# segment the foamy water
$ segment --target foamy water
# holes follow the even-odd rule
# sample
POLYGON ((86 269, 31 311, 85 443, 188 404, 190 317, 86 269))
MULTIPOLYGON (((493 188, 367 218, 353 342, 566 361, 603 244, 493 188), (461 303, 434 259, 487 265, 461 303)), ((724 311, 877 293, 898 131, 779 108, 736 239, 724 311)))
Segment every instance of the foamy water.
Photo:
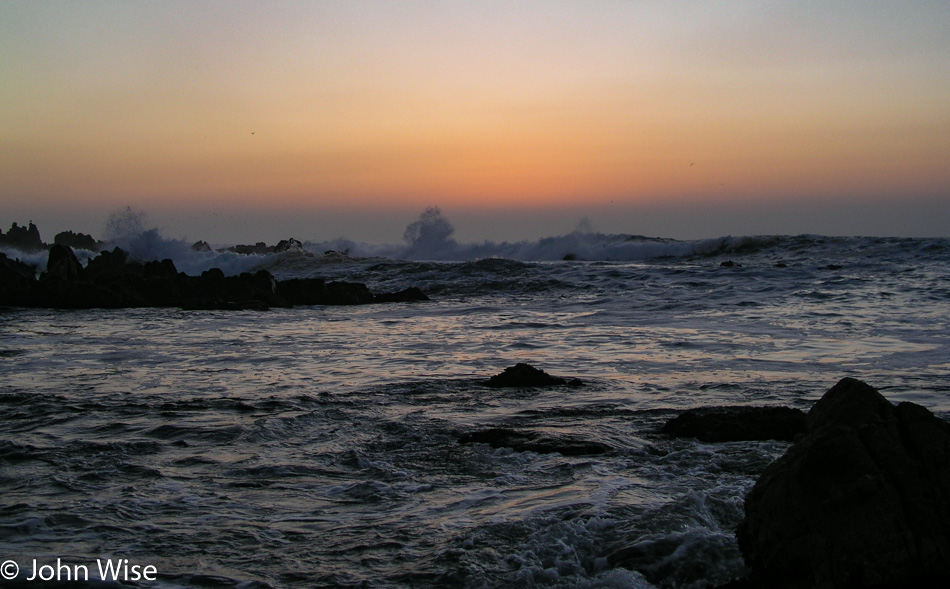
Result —
POLYGON ((862 378, 893 400, 912 400, 948 416, 950 245, 946 240, 849 239, 768 237, 679 242, 587 234, 520 244, 459 245, 448 239, 397 247, 307 243, 304 250, 261 256, 173 251, 177 267, 195 272, 212 263, 233 273, 263 266, 280 278, 315 276, 366 282, 375 291, 420 286, 433 298, 428 303, 283 309, 266 312, 186 312, 173 309, 62 311, 11 309, 0 310, 0 457, 0 559, 17 562, 25 588, 32 561, 95 565, 96 559, 123 558, 133 564, 154 566, 159 580, 146 586, 415 587, 702 587, 743 574, 743 564, 731 532, 742 516, 742 499, 763 467, 786 449, 778 442, 712 444, 666 439, 654 433, 667 418, 688 407, 733 404, 789 405, 805 409, 844 375, 862 378), (612 448, 607 454, 569 457, 458 443, 462 435, 490 427, 598 441, 612 448), (482 381, 515 362, 528 362, 553 374, 581 378, 585 387, 491 390, 482 381), (634 546, 627 568, 612 567, 607 555, 634 546))

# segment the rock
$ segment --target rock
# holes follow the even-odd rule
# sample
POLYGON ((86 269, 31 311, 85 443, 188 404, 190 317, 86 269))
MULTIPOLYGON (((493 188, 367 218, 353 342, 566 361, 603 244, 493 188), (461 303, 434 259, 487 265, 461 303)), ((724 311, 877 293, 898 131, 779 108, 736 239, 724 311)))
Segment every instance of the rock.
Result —
POLYGON ((90 251, 98 251, 101 244, 94 239, 91 235, 80 233, 74 233, 72 230, 59 233, 54 238, 54 244, 66 246, 75 249, 80 249, 90 251))
POLYGON ((597 442, 568 437, 556 437, 542 436, 534 432, 521 432, 504 428, 491 428, 491 429, 475 431, 464 435, 459 438, 460 444, 479 443, 487 444, 494 448, 508 448, 520 452, 533 452, 541 454, 559 453, 565 456, 574 456, 602 454, 612 450, 611 446, 597 442))
POLYGON ((85 273, 84 269, 70 247, 57 244, 51 247, 49 252, 46 272, 41 276, 41 280, 59 279, 60 280, 85 280, 85 273))
POLYGON ((870 385, 847 377, 827 392, 806 415, 806 433, 782 457, 767 467, 745 500, 746 517, 735 532, 750 572, 748 587, 895 587, 950 586, 950 426, 919 405, 907 402, 894 406, 870 385))
POLYGON ((42 240, 38 229, 31 220, 28 227, 21 227, 15 221, 5 235, 0 230, 0 245, 6 245, 24 251, 38 251, 46 249, 47 245, 42 240))
POLYGON ((349 305, 368 304, 374 302, 374 296, 365 284, 335 281, 326 284, 327 300, 320 304, 335 305, 349 305))
POLYGON ((274 248, 274 252, 284 252, 292 250, 298 251, 303 250, 303 244, 299 240, 292 238, 287 239, 279 241, 277 245, 274 248))
POLYGON ((198 277, 180 276, 179 283, 182 289, 182 295, 177 305, 188 310, 206 309, 213 310, 265 310, 274 306, 288 306, 289 304, 278 296, 276 282, 269 272, 262 270, 255 273, 243 273, 237 276, 227 276, 217 267, 205 271, 198 277))
POLYGON ((570 382, 563 378, 553 376, 546 373, 525 363, 519 363, 514 366, 506 368, 503 372, 490 378, 487 382, 487 386, 495 388, 540 387, 567 385, 578 386, 582 384, 579 380, 573 378, 570 382))
POLYGON ((326 283, 323 279, 315 278, 297 278, 280 281, 277 285, 277 294, 291 305, 316 305, 323 304, 327 298, 326 283))
POLYGON ((90 279, 95 282, 104 283, 113 282, 128 276, 129 272, 128 253, 117 247, 111 251, 107 250, 102 251, 94 258, 90 259, 87 263, 85 270, 90 279))
POLYGON ((727 260, 720 263, 720 267, 728 268, 735 267, 736 265, 734 261, 730 260, 727 260))
POLYGON ((0 253, 0 305, 7 306, 24 306, 30 303, 30 294, 36 283, 36 268, 16 260, 9 259, 4 253, 0 253))
POLYGON ((189 276, 179 272, 171 259, 141 263, 129 260, 128 253, 118 248, 101 252, 83 268, 69 246, 57 244, 50 248, 47 270, 37 282, 34 268, 7 259, 5 255, 0 260, 0 304, 56 308, 180 307, 186 309, 262 310, 300 304, 317 305, 352 305, 386 301, 428 300, 420 290, 411 288, 400 292, 375 295, 362 283, 336 282, 326 283, 320 279, 302 279, 279 282, 266 270, 227 277, 219 268, 208 269, 199 276, 189 276))
POLYGON ((144 264, 142 269, 144 278, 174 278, 178 276, 178 271, 171 259, 164 259, 161 261, 151 261, 144 264))
POLYGON ((247 255, 257 254, 260 255, 274 252, 274 247, 266 245, 266 242, 258 242, 254 245, 247 245, 241 244, 226 248, 226 251, 247 255))
POLYGON ((705 442, 751 441, 772 439, 786 441, 792 441, 805 430, 805 415, 801 410, 785 407, 757 407, 729 406, 692 409, 684 412, 666 422, 660 433, 678 437, 693 437, 705 442))
POLYGON ((191 245, 190 249, 195 252, 202 253, 214 252, 213 248, 206 241, 200 240, 191 245))

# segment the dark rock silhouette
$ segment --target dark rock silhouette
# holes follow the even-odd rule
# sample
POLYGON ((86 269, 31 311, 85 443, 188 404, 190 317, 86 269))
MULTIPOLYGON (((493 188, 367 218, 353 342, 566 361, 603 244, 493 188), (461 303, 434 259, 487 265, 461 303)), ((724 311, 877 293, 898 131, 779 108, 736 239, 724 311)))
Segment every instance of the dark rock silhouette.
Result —
POLYGON ((495 388, 538 387, 565 385, 569 384, 575 386, 583 384, 578 380, 574 379, 570 381, 563 378, 553 376, 526 363, 519 363, 514 366, 506 368, 503 372, 490 378, 487 382, 487 386, 495 388))
MULTIPOLYGON (((246 255, 255 254, 259 255, 284 252, 292 250, 300 250, 304 248, 302 242, 294 238, 289 238, 284 240, 279 241, 276 246, 270 246, 263 242, 258 242, 253 245, 247 245, 241 244, 225 248, 228 251, 246 255)), ((199 245, 205 242, 198 242, 191 247, 204 247, 199 245)), ((195 251, 205 251, 203 249, 195 251)))
POLYGON ((81 249, 89 251, 98 251, 102 244, 98 242, 90 235, 82 233, 74 233, 72 230, 59 233, 54 238, 54 244, 66 246, 73 249, 81 249))
POLYGON ((38 228, 30 221, 28 227, 21 227, 15 221, 5 235, 0 230, 0 245, 6 245, 24 251, 35 251, 47 249, 47 245, 43 243, 38 228))
POLYGON ((479 443, 487 444, 494 448, 510 448, 516 451, 523 452, 529 451, 541 454, 554 453, 559 453, 565 456, 574 456, 602 454, 611 451, 611 447, 603 443, 567 437, 557 437, 543 436, 533 432, 524 432, 512 430, 505 428, 493 428, 469 433, 458 438, 460 444, 479 443))
POLYGON ((282 281, 277 285, 277 294, 291 305, 352 305, 375 303, 374 296, 366 286, 360 283, 332 282, 327 283, 322 279, 314 278, 306 279, 293 279, 282 281))
POLYGON ((801 410, 785 407, 755 407, 730 406, 693 409, 688 410, 666 422, 660 432, 675 437, 693 437, 705 442, 751 441, 772 439, 777 440, 792 441, 805 430, 805 415, 801 410))
POLYGON ((767 467, 745 500, 746 516, 735 533, 750 571, 749 580, 732 586, 761 587, 950 587, 950 426, 919 405, 905 401, 895 406, 869 385, 848 377, 839 382, 816 403, 806 416, 806 432, 784 456, 767 467))
POLYGON ((76 257, 71 248, 59 244, 55 244, 50 248, 49 253, 47 267, 46 271, 41 279, 80 280, 85 280, 85 272, 83 266, 76 257))
POLYGON ((204 272, 199 276, 190 276, 179 272, 171 259, 142 263, 130 260, 127 252, 118 248, 101 252, 83 267, 69 247, 58 244, 51 247, 46 271, 37 281, 34 268, 4 257, 0 258, 0 305, 59 308, 180 307, 186 309, 263 310, 294 305, 352 305, 379 302, 401 302, 427 300, 426 295, 417 289, 374 295, 363 283, 325 282, 320 279, 302 279, 279 282, 267 271, 227 276, 217 267, 204 272))
POLYGON ((0 305, 17 306, 26 306, 30 300, 30 293, 36 282, 36 268, 22 262, 8 258, 4 253, 0 253, 0 305))
POLYGON ((279 241, 277 245, 273 248, 275 252, 283 252, 293 250, 300 250, 303 248, 303 244, 299 240, 292 238, 287 239, 279 241))

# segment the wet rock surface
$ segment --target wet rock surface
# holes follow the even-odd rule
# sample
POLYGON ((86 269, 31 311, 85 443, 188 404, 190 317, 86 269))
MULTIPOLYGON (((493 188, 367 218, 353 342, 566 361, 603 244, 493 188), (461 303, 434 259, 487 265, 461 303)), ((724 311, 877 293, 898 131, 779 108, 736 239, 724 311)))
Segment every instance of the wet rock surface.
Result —
POLYGON ((766 468, 745 500, 746 515, 735 533, 750 571, 748 580, 732 586, 759 587, 950 587, 950 461, 950 426, 923 407, 907 401, 894 406, 869 384, 847 377, 829 390, 806 415, 806 433, 783 456, 766 468))
POLYGON ((676 437, 692 437, 704 442, 716 442, 773 440, 792 441, 805 430, 805 413, 798 409, 783 407, 765 407, 727 406, 694 409, 688 410, 666 422, 660 433, 676 437))
POLYGON ((565 385, 579 386, 583 383, 576 379, 568 380, 564 378, 553 376, 526 363, 519 363, 513 366, 506 368, 503 372, 493 376, 485 383, 488 387, 497 388, 542 387, 565 385))

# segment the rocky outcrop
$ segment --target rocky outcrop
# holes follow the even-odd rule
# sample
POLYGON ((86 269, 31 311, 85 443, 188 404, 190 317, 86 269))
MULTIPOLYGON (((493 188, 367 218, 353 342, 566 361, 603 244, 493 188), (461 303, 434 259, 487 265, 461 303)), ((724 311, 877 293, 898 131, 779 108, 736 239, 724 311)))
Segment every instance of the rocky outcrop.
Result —
POLYGON ((289 238, 284 240, 280 240, 276 246, 270 246, 263 242, 258 242, 253 245, 240 244, 226 248, 226 251, 247 255, 262 255, 303 249, 302 242, 294 238, 289 238))
POLYGON ((906 401, 895 406, 869 385, 848 377, 831 388, 806 415, 806 433, 778 460, 767 467, 745 500, 746 516, 735 533, 751 573, 743 587, 950 587, 950 426, 920 406, 906 401))
POLYGON ((314 278, 306 279, 293 279, 281 281, 276 289, 280 297, 292 305, 353 305, 375 303, 374 294, 362 283, 333 282, 326 283, 323 279, 314 278))
POLYGON ((36 268, 20 261, 8 258, 4 253, 0 253, 0 305, 9 306, 26 306, 30 300, 30 294, 36 283, 36 268))
POLYGON ((692 437, 704 442, 716 443, 721 442, 770 440, 792 441, 805 430, 805 414, 801 410, 785 407, 766 407, 728 406, 692 409, 688 410, 669 420, 661 429, 661 433, 675 437, 692 437))
POLYGON ((59 244, 55 244, 50 248, 48 257, 47 268, 43 278, 47 279, 70 280, 85 280, 85 272, 83 267, 73 252, 71 248, 59 244))
POLYGON ((101 242, 98 242, 90 235, 82 233, 76 233, 70 230, 59 233, 54 238, 54 244, 62 245, 74 249, 79 249, 91 251, 98 251, 102 245, 101 242))
POLYGON ((505 428, 492 428, 468 433, 459 438, 460 444, 480 443, 487 444, 494 448, 508 448, 520 452, 533 452, 541 454, 559 453, 565 456, 576 456, 601 454, 611 451, 611 447, 603 443, 569 437, 560 437, 544 436, 528 431, 518 431, 505 428))
POLYGON ((11 227, 6 234, 0 231, 0 245, 12 247, 22 251, 35 251, 47 249, 47 245, 43 243, 38 229, 34 223, 30 221, 28 227, 21 227, 16 222, 12 223, 11 227))
POLYGON ((51 247, 46 271, 37 281, 34 268, 0 257, 0 305, 59 308, 180 307, 186 309, 260 310, 297 305, 352 305, 379 302, 428 300, 418 289, 375 295, 363 284, 346 282, 325 282, 319 278, 277 282, 267 270, 228 276, 216 268, 203 272, 199 277, 179 273, 172 260, 151 261, 143 264, 129 259, 128 253, 118 248, 102 252, 83 267, 69 247, 58 244, 51 247))
POLYGON ((550 375, 543 371, 525 363, 519 363, 514 366, 506 368, 503 372, 491 377, 485 384, 491 388, 543 387, 566 385, 578 386, 583 383, 575 378, 569 381, 563 378, 550 375))

